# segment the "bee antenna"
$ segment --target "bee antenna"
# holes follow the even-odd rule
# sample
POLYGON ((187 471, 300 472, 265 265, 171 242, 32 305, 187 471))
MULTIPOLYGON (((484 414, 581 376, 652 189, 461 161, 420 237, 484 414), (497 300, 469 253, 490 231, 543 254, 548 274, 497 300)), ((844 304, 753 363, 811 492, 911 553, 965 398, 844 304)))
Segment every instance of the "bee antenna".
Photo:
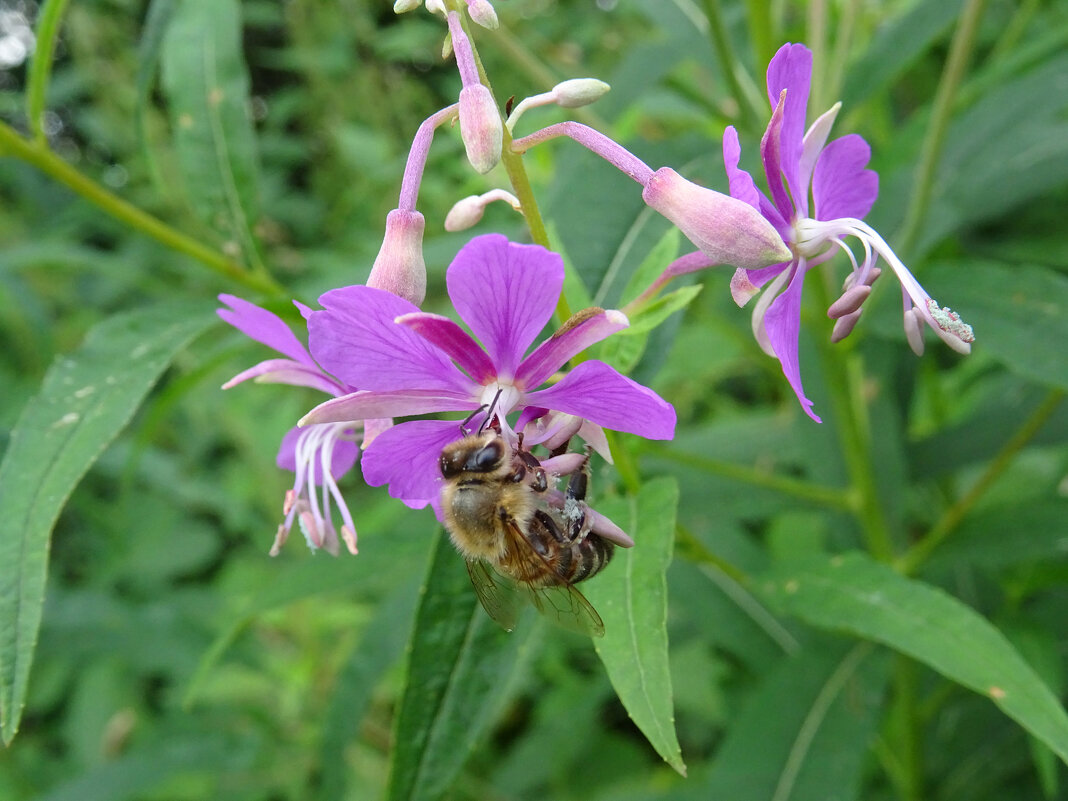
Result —
MULTIPOLYGON (((487 408, 487 404, 483 404, 475 410, 466 418, 462 421, 459 427, 462 435, 467 436, 470 432, 467 426, 470 421, 483 410, 487 408)), ((481 426, 480 431, 481 433, 481 426)))
MULTIPOLYGON (((477 432, 481 434, 494 418, 494 411, 503 390, 499 387, 492 401, 488 406, 487 414, 477 432)), ((487 407, 483 406, 478 411, 487 407)))

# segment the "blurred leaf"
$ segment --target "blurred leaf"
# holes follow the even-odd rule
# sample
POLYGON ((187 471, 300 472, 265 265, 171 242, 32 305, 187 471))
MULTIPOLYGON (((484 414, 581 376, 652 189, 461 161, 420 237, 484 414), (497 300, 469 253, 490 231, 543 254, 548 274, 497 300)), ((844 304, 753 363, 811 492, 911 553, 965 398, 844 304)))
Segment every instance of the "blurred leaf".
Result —
POLYGON ((445 534, 440 535, 421 594, 410 644, 406 687, 395 721, 391 768, 387 798, 391 801, 437 800, 446 793, 466 761, 472 749, 497 716, 528 653, 528 644, 535 627, 525 624, 509 635, 492 621, 478 603, 462 560, 445 534))
POLYGON ((1003 215, 1006 211, 1063 184, 1068 178, 1068 58, 1062 45, 1056 55, 1028 72, 985 93, 973 107, 956 118, 947 135, 948 146, 938 168, 936 190, 924 229, 920 250, 949 234, 981 220, 1003 215))
POLYGON ((363 631, 348 663, 337 676, 335 688, 322 729, 321 744, 318 751, 321 767, 321 782, 319 797, 326 801, 345 797, 348 768, 344 759, 344 754, 352 739, 356 736, 382 674, 402 655, 409 636, 411 619, 419 596, 416 581, 401 584, 398 591, 380 605, 374 617, 363 631))
POLYGON ((770 603, 814 626, 849 633, 888 645, 922 662, 948 678, 991 699, 1003 711, 1068 762, 1068 715, 1048 688, 999 631, 975 611, 939 589, 905 577, 859 553, 852 553, 771 570, 759 585, 770 603))
POLYGON ((604 575, 583 590, 605 621, 605 636, 595 641, 595 646, 616 692, 631 718, 663 759, 683 776, 686 772, 675 730, 670 671, 668 657, 666 571, 671 560, 679 493, 673 479, 659 478, 644 484, 635 500, 599 503, 599 510, 614 520, 635 539, 637 545, 630 549, 616 549, 613 562, 604 575))
POLYGON ((3 713, 3 740, 8 743, 17 731, 41 615, 47 569, 50 532, 63 505, 82 476, 131 417, 152 385, 177 352, 216 319, 202 302, 148 307, 106 319, 91 330, 80 350, 57 361, 46 376, 40 393, 26 406, 14 430, 0 470, 0 503, 6 512, 0 521, 0 563, 6 566, 0 577, 0 709, 3 713))
POLYGON ((249 113, 249 79, 241 48, 242 34, 238 3, 234 0, 184 0, 174 11, 163 40, 162 77, 176 145, 191 205, 204 219, 243 251, 247 263, 259 263, 253 230, 258 214, 259 169, 255 135, 249 113))
POLYGON ((935 552, 929 564, 945 567, 970 564, 997 569, 1039 561, 1064 559, 1068 552, 1068 529, 1064 526, 1068 518, 1068 498, 1049 498, 1019 506, 1010 506, 995 509, 983 508, 966 518, 950 540, 935 552))
POLYGON ((1068 360, 1064 355, 1064 345, 1068 340, 1068 278, 1046 268, 1026 265, 1005 266, 992 262, 970 261, 933 263, 923 279, 931 292, 940 287, 953 287, 943 296, 935 295, 944 302, 949 302, 975 329, 976 339, 975 348, 983 348, 1012 371, 1045 384, 1068 389, 1068 360))
POLYGON ((138 67, 137 71, 135 112, 139 143, 148 168, 153 177, 158 191, 165 194, 166 190, 153 150, 149 145, 147 131, 147 110, 150 104, 151 92, 159 63, 161 50, 165 33, 168 28, 177 0, 150 0, 143 27, 138 49, 138 67))
POLYGON ((888 676, 888 659, 868 644, 859 644, 848 650, 835 643, 821 643, 780 661, 775 668, 765 673, 732 723, 728 736, 718 751, 709 777, 700 783, 705 798, 761 798, 776 801, 842 801, 860 798, 860 785, 869 748, 881 716, 881 699, 888 676))
MULTIPOLYGON (((950 27, 960 12, 963 0, 922 0, 906 7, 907 12, 896 18, 882 22, 876 35, 863 51, 861 56, 848 67, 841 99, 845 109, 849 110, 871 96, 877 94, 914 64, 950 27)), ((821 108, 815 113, 823 113, 821 108)))
POLYGON ((225 769, 237 766, 247 767, 252 761, 253 749, 251 744, 215 734, 201 734, 194 736, 176 737, 168 742, 138 749, 88 772, 37 798, 37 801, 122 801, 129 799, 146 797, 146 792, 156 788, 178 774, 220 773, 225 769))
POLYGON ((681 239, 681 233, 678 228, 673 226, 668 228, 664 234, 648 253, 629 280, 623 293, 622 297, 628 303, 634 300, 643 292, 661 275, 664 270, 678 255, 681 239))

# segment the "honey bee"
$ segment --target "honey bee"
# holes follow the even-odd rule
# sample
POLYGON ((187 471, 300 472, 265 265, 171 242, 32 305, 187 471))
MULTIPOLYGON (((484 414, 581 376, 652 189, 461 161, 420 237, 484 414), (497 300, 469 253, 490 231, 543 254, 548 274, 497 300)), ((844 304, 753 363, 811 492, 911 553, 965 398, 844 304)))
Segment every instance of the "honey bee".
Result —
POLYGON ((611 560, 613 543, 593 532, 590 512, 584 501, 588 484, 588 449, 581 469, 570 477, 565 495, 552 488, 538 459, 521 445, 513 449, 498 430, 488 428, 445 446, 439 459, 444 482, 442 502, 445 524, 454 545, 463 554, 472 584, 485 611, 506 630, 514 630, 523 602, 530 602, 541 613, 562 627, 592 636, 602 636, 605 628, 597 611, 573 585, 596 574, 611 560))

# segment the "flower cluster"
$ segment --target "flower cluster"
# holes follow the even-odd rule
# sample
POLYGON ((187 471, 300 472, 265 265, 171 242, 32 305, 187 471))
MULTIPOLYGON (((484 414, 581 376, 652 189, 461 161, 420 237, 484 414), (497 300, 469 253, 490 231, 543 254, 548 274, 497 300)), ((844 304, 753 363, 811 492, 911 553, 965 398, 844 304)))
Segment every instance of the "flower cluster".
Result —
MULTIPOLYGON (((296 520, 311 546, 337 552, 341 541, 356 552, 356 529, 336 482, 359 462, 365 481, 416 509, 431 505, 441 517, 439 457, 445 446, 463 435, 462 417, 493 415, 512 446, 542 444, 555 454, 576 434, 610 461, 604 428, 653 439, 673 437, 676 412, 666 400, 602 362, 580 358, 585 349, 630 325, 625 312, 596 308, 581 310, 539 345, 534 343, 552 317, 564 284, 563 259, 540 246, 514 243, 497 234, 475 237, 461 249, 446 273, 448 293, 460 319, 420 311, 427 283, 422 244, 425 222, 415 203, 435 129, 458 118, 468 160, 479 173, 489 173, 503 156, 513 158, 550 139, 566 135, 611 163, 640 184, 644 202, 679 228, 698 249, 667 265, 660 277, 624 308, 639 311, 674 277, 720 263, 736 267, 729 289, 740 306, 757 295, 752 326, 758 343, 779 361, 806 414, 818 421, 802 388, 798 350, 802 285, 808 271, 842 250, 854 266, 841 295, 827 311, 836 321, 831 339, 839 341, 853 330, 885 260, 903 285, 905 334, 914 350, 922 352, 924 323, 955 349, 967 354, 973 333, 956 314, 933 301, 876 231, 862 221, 878 194, 878 176, 867 168, 870 148, 857 134, 826 141, 839 106, 831 108, 804 131, 812 57, 803 45, 785 45, 768 65, 767 84, 772 114, 760 148, 769 194, 763 194, 739 164, 740 147, 736 130, 727 128, 722 142, 730 194, 699 186, 667 166, 655 170, 604 134, 576 122, 556 123, 517 140, 502 154, 504 129, 511 133, 523 112, 550 103, 569 109, 597 100, 609 86, 593 79, 572 79, 520 102, 504 122, 488 88, 480 81, 476 57, 456 3, 426 0, 426 8, 445 17, 462 84, 458 102, 431 115, 418 129, 405 167, 398 206, 387 217, 383 242, 366 283, 322 294, 318 311, 297 304, 308 325, 307 349, 277 316, 232 296, 223 295, 222 319, 287 358, 265 360, 226 383, 227 388, 248 379, 313 387, 332 397, 314 408, 283 439, 277 463, 296 474, 272 550, 275 554, 296 520), (862 244, 864 256, 859 262, 843 241, 851 236, 862 244), (451 412, 451 419, 394 420, 451 412)), ((448 231, 462 230, 478 222, 487 203, 501 199, 523 214, 519 199, 502 188, 460 199, 443 222, 448 231)), ((467 0, 468 15, 490 29, 498 23, 488 0, 467 0)), ((576 455, 555 455, 543 466, 564 475, 577 467, 576 455)), ((397 12, 415 9, 419 0, 397 0, 397 12)))

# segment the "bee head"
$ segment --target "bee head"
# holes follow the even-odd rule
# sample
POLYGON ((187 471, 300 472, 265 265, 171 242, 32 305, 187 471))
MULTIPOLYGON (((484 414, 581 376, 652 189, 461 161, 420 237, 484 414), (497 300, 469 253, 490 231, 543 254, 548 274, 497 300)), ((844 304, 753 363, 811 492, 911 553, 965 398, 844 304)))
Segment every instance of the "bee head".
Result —
POLYGON ((506 447, 503 439, 496 431, 490 430, 481 434, 469 436, 448 445, 443 449, 440 459, 441 472, 444 478, 452 478, 464 472, 486 474, 496 472, 503 463, 506 453, 506 447))

